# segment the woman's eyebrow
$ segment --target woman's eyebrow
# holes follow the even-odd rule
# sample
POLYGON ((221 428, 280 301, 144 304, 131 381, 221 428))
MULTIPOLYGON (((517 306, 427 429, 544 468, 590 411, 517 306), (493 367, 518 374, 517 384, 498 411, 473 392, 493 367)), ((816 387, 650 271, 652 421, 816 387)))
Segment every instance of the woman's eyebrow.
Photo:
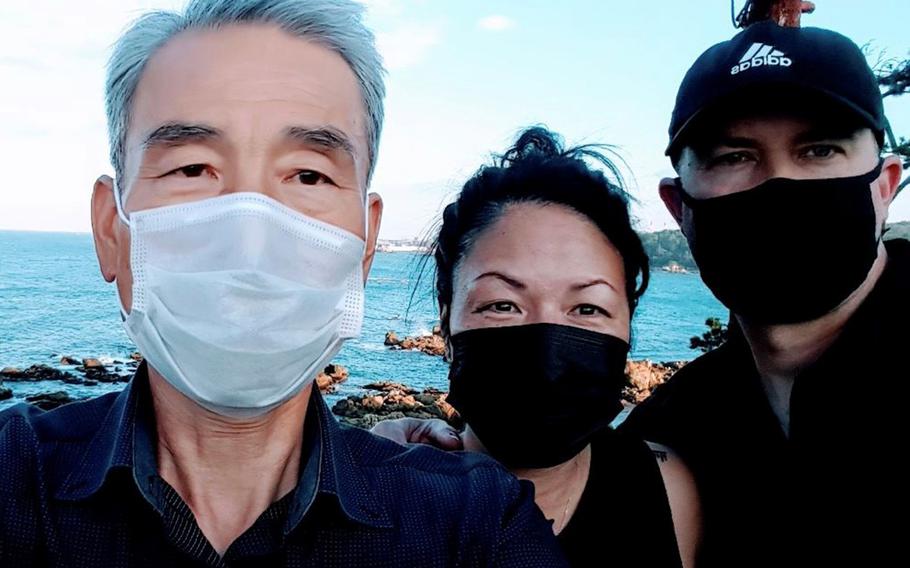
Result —
POLYGON ((609 282, 606 280, 601 278, 597 278, 592 280, 577 284, 573 285, 572 289, 576 291, 588 288, 597 285, 605 285, 617 292, 616 288, 609 282))
POLYGON ((513 277, 501 273, 496 271, 488 271, 474 278, 474 283, 484 278, 495 278, 500 280, 512 287, 518 289, 525 289, 526 285, 513 277))

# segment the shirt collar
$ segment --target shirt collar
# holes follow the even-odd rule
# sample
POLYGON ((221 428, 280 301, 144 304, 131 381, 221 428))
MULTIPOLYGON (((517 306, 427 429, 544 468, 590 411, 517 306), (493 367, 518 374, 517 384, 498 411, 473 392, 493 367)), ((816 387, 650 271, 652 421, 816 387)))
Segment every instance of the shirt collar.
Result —
MULTIPOLYGON (((306 420, 306 433, 299 480, 289 510, 285 531, 289 533, 302 521, 318 495, 335 496, 342 512, 350 519, 376 528, 388 528, 393 526, 388 510, 382 506, 363 466, 357 462, 343 430, 329 410, 315 385, 306 420)), ((88 445, 82 458, 55 493, 55 497, 62 500, 80 500, 89 498, 103 488, 112 470, 132 470, 137 480, 157 470, 154 441, 155 430, 147 368, 144 362, 137 370, 133 378, 115 400, 94 437, 88 445)))

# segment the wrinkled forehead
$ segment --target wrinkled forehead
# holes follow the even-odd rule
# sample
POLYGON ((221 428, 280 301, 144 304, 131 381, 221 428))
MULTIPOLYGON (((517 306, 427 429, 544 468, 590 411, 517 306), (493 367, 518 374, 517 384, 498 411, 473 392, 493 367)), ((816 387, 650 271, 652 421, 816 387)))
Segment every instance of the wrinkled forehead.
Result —
POLYGON ((351 68, 341 56, 320 44, 294 36, 275 26, 260 24, 240 24, 213 29, 185 31, 173 37, 152 55, 145 67, 133 98, 127 150, 142 149, 138 143, 151 131, 169 123, 208 124, 235 138, 274 135, 289 127, 332 127, 344 133, 352 140, 354 151, 365 161, 367 157, 366 113, 358 82, 351 68))

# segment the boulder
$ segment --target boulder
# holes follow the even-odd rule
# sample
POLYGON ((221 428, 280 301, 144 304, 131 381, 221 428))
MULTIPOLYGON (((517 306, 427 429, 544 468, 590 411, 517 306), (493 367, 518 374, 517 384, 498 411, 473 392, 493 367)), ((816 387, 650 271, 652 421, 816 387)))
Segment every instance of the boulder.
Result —
POLYGON ((69 365, 76 366, 82 364, 80 360, 74 357, 68 356, 62 356, 60 360, 60 365, 69 365))
POLYGON ((404 417, 410 417, 422 419, 438 418, 446 421, 458 428, 463 426, 458 414, 445 400, 446 394, 435 389, 429 389, 419 392, 399 383, 381 382, 368 385, 363 388, 380 392, 380 394, 369 394, 361 396, 350 396, 336 404, 331 411, 343 422, 361 427, 370 428, 378 421, 404 417))
POLYGON ((0 387, 0 401, 5 400, 12 398, 13 394, 11 389, 6 387, 0 387))
POLYGON ((383 381, 382 382, 370 383, 361 387, 366 390, 374 390, 384 392, 392 392, 397 391, 409 394, 417 394, 419 391, 411 389, 405 385, 398 383, 383 381))
POLYGON ((664 383, 687 362, 682 361, 655 363, 648 360, 629 361, 626 366, 627 385, 623 391, 623 399, 636 405, 648 398, 654 390, 664 383))
POLYGON ((320 391, 324 393, 330 393, 335 391, 336 385, 347 380, 349 373, 348 369, 342 365, 334 364, 329 364, 316 376, 316 384, 320 391))
POLYGON ((104 368, 104 364, 100 362, 97 358, 84 358, 82 361, 82 366, 87 370, 91 368, 104 368))
POLYGON ((5 380, 12 381, 31 381, 54 380, 64 380, 74 378, 72 374, 62 371, 44 364, 35 364, 22 371, 15 368, 5 368, 0 373, 5 380))
POLYGON ((32 396, 26 397, 26 401, 44 410, 50 410, 73 401, 75 400, 68 393, 61 391, 58 392, 44 393, 32 396))
POLYGON ((445 354, 446 347, 445 342, 440 333, 437 326, 430 335, 407 337, 401 341, 393 331, 387 332, 384 344, 394 349, 409 350, 418 350, 424 353, 435 356, 441 356, 445 354))

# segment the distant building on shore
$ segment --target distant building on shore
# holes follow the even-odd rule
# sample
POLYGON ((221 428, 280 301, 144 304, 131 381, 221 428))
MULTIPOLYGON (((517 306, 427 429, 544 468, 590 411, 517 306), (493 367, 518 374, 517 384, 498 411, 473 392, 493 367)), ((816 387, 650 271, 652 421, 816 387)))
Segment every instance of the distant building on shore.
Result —
POLYGON ((684 274, 690 272, 686 268, 675 262, 672 262, 662 267, 662 271, 673 273, 679 273, 684 274))
POLYGON ((380 239, 377 244, 377 252, 394 252, 417 253, 425 253, 429 252, 430 248, 425 242, 417 239, 410 239, 388 240, 380 239))

